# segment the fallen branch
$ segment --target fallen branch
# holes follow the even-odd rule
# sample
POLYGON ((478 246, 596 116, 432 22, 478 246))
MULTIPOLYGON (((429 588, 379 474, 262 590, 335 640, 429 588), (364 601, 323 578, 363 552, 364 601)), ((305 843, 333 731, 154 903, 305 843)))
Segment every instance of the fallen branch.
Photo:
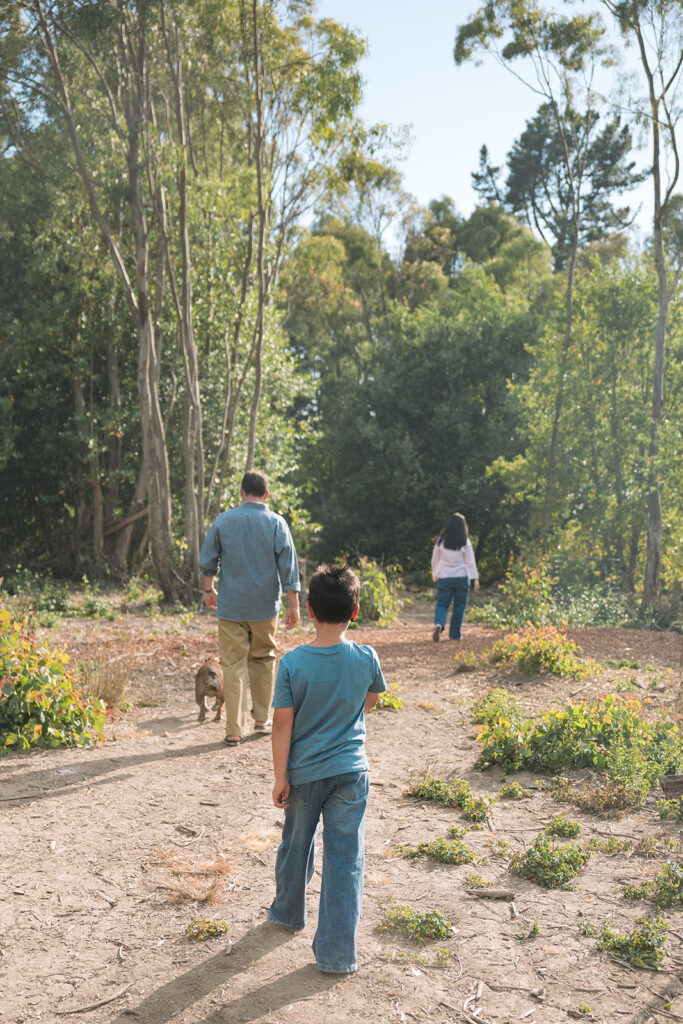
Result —
POLYGON ((111 996, 93 1003, 82 1006, 64 1010, 54 1010, 55 1015, 66 1015, 85 1012, 109 1003, 119 998, 127 992, 133 987, 133 981, 127 985, 113 993, 111 996))
POLYGON ((485 899, 504 900, 514 900, 515 894, 513 890, 505 889, 481 888, 468 888, 464 891, 470 895, 485 899))

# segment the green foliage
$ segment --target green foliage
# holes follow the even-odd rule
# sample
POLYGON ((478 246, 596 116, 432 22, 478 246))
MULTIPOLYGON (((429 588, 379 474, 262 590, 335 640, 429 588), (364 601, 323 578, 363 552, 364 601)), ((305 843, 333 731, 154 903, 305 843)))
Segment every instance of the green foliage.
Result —
POLYGON ((490 800, 486 798, 473 798, 469 784, 462 779, 451 783, 433 777, 428 774, 407 791, 408 795, 435 802, 443 806, 458 807, 466 820, 479 823, 487 820, 490 800))
POLYGON ((556 816, 545 826, 544 831, 548 836, 570 838, 576 836, 582 831, 582 827, 579 823, 560 815, 556 816))
POLYGON ((512 783, 502 786, 497 795, 497 800, 521 800, 530 797, 531 795, 530 791, 526 790, 518 783, 512 783))
POLYGON ((598 948, 612 953, 619 959, 636 967, 656 969, 664 956, 664 946, 669 925, 665 920, 658 916, 650 918, 643 916, 636 919, 637 927, 630 932, 622 934, 615 932, 606 921, 599 929, 584 921, 578 926, 581 934, 598 938, 598 948))
POLYGON ((376 928, 379 932, 398 931, 407 938, 417 942, 423 942, 451 938, 451 923, 447 920, 437 910, 419 911, 408 904, 396 904, 383 907, 382 917, 376 928))
POLYGON ((195 918, 188 925, 185 933, 189 940, 194 941, 205 941, 211 938, 227 933, 230 927, 225 921, 218 919, 209 919, 195 918))
POLYGON ((683 907, 683 865, 674 861, 665 863, 659 872, 650 880, 639 886, 625 885, 622 890, 624 896, 629 899, 644 899, 650 901, 660 908, 683 907))
POLYGON ((530 625, 527 629, 509 634, 502 640, 495 643, 491 650, 490 657, 493 662, 512 662, 522 671, 537 673, 546 672, 573 679, 581 679, 595 671, 597 666, 592 663, 583 661, 576 656, 577 646, 565 636, 564 631, 552 626, 536 627, 530 625))
POLYGON ((437 862, 456 865, 472 863, 476 860, 474 852, 462 841, 454 840, 449 841, 442 838, 428 842, 420 842, 416 848, 419 854, 437 862))
POLYGON ((608 856, 614 856, 628 852, 633 848, 632 841, 625 839, 619 839, 615 836, 603 839, 593 836, 588 841, 587 848, 592 852, 602 853, 608 856))
POLYGON ((538 938, 540 931, 538 920, 534 919, 532 923, 524 930, 522 932, 516 933, 515 937, 521 941, 538 938))
POLYGON ((578 787, 573 787, 566 779, 552 791, 553 798, 562 802, 569 802, 583 812, 597 815, 604 818, 620 817, 627 812, 636 809, 642 804, 643 792, 615 782, 603 775, 578 787))
POLYGON ((31 747, 56 747, 62 745, 90 747, 102 738, 105 720, 105 706, 100 700, 82 697, 76 688, 74 676, 67 669, 68 656, 62 652, 38 645, 34 637, 23 631, 20 624, 12 620, 8 611, 0 603, 0 755, 10 748, 25 750, 31 747))
POLYGON ((484 880, 478 873, 472 872, 468 872, 466 876, 466 882, 469 887, 474 888, 492 888, 494 883, 484 880))
POLYGON ((680 799, 661 799, 657 801, 657 806, 659 811, 659 815, 662 820, 679 821, 683 820, 683 801, 680 799))
POLYGON ((483 728, 479 734, 482 749, 476 765, 481 768, 499 764, 504 770, 537 769, 557 774, 570 768, 593 767, 607 774, 607 782, 602 785, 602 800, 622 803, 626 806, 639 803, 644 795, 655 783, 659 775, 676 771, 676 766, 683 762, 683 743, 678 726, 662 716, 652 721, 646 719, 643 706, 637 699, 608 694, 604 698, 543 712, 539 721, 524 720, 515 724, 500 720, 483 728))
POLYGON ((399 594, 401 579, 399 566, 382 566, 371 558, 362 557, 353 565, 361 581, 359 621, 376 623, 381 626, 386 626, 397 619, 403 604, 399 594))
POLYGON ((389 684, 388 689, 379 694, 376 706, 379 709, 387 709, 394 710, 399 709, 405 705, 405 701, 400 697, 398 684, 389 684))
POLYGON ((488 693, 473 704, 473 718, 475 722, 490 726, 501 719, 510 722, 519 722, 523 720, 523 715, 519 699, 510 694, 506 689, 490 689, 488 693))
POLYGON ((590 858, 590 852, 577 845, 557 846, 545 834, 539 834, 526 852, 516 854, 513 858, 511 868, 517 874, 532 881, 545 888, 569 888, 569 884, 590 858))

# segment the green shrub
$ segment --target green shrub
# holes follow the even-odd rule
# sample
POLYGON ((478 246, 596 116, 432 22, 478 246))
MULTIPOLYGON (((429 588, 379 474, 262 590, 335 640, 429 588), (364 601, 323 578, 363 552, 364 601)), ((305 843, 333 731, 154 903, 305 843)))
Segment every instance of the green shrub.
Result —
POLYGON ((580 934, 598 937, 598 949, 608 950, 620 959, 637 967, 658 969, 658 965, 664 955, 663 948, 669 926, 662 918, 656 916, 652 918, 640 917, 635 921, 637 926, 632 932, 620 934, 612 930, 606 922, 598 929, 587 923, 582 923, 579 927, 580 934))
POLYGON ((186 930, 185 935, 192 941, 205 941, 210 938, 224 934, 229 931, 229 926, 224 920, 195 918, 191 921, 186 930))
POLYGON ((661 799, 656 801, 661 820, 668 820, 679 821, 683 820, 683 800, 679 799, 661 799))
POLYGON ((354 561, 354 567, 361 581, 361 586, 359 604, 360 608, 358 621, 370 621, 382 626, 389 624, 397 619, 403 603, 399 596, 401 576, 399 566, 382 566, 374 560, 364 556, 354 561))
POLYGON ((476 859, 474 852, 463 841, 455 840, 448 841, 442 838, 428 842, 418 843, 417 850, 419 854, 437 862, 458 865, 469 863, 473 863, 476 859))
POLYGON ((557 837, 570 838, 576 836, 582 831, 582 827, 579 823, 567 818, 562 815, 557 815, 544 827, 544 833, 550 836, 557 837))
POLYGON ((394 683, 389 685, 386 691, 379 694, 376 706, 380 710, 385 709, 396 710, 404 706, 405 702, 400 696, 398 685, 394 683))
POLYGON ((534 673, 547 672, 564 677, 575 679, 581 679, 595 671, 598 666, 593 663, 584 661, 577 657, 575 644, 567 638, 564 631, 551 625, 540 627, 530 625, 525 629, 508 635, 493 645, 489 656, 493 663, 504 662, 513 662, 520 670, 534 673))
POLYGON ((436 910, 418 911, 408 904, 398 904, 383 908, 383 915, 376 929, 381 932, 392 931, 398 931, 411 940, 418 942, 447 938, 451 937, 451 922, 447 920, 436 910))
POLYGON ((545 888, 568 888, 569 883, 590 858, 590 852, 577 845, 559 846, 551 842, 548 836, 539 834, 526 852, 514 855, 511 866, 513 871, 520 876, 531 880, 545 888))
MULTIPOLYGON (((609 694, 602 698, 544 712, 538 721, 526 720, 511 722, 501 719, 483 728, 478 737, 482 747, 476 766, 483 769, 498 764, 503 770, 538 769, 554 774, 573 768, 592 767, 604 772, 611 786, 611 796, 623 800, 626 806, 636 806, 661 774, 675 773, 683 760, 683 740, 677 725, 662 716, 650 721, 645 717, 643 705, 635 698, 609 694)), ((603 786, 603 796, 610 796, 603 786)))
POLYGON ((510 722, 521 722, 524 718, 519 699, 515 697, 503 688, 496 688, 488 691, 486 695, 473 703, 473 720, 477 723, 491 725, 501 719, 510 722))
POLYGON ((62 745, 86 747, 93 745, 102 738, 105 720, 105 708, 101 701, 91 698, 83 698, 76 688, 74 679, 67 668, 68 656, 62 652, 38 645, 34 637, 23 631, 20 624, 12 620, 9 612, 0 603, 0 755, 10 748, 23 750, 33 747, 56 747, 62 745))
POLYGON ((520 800, 525 799, 531 796, 530 791, 526 790, 518 783, 512 783, 502 786, 497 795, 497 800, 520 800))
POLYGON ((437 779, 427 774, 424 778, 408 790, 407 795, 435 802, 443 806, 458 807, 466 820, 479 823, 487 820, 490 800, 486 798, 474 798, 468 782, 461 780, 457 780, 452 783, 437 779))
POLYGON ((624 896, 629 899, 646 899, 661 908, 678 907, 683 907, 683 865, 675 862, 667 862, 652 880, 646 882, 641 886, 625 885, 622 891, 624 896))

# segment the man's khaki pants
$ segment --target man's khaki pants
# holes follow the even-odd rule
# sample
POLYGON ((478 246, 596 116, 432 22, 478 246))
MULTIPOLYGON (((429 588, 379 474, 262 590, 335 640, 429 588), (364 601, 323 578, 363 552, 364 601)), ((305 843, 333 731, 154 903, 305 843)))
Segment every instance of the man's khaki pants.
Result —
POLYGON ((226 714, 226 736, 242 737, 243 695, 248 680, 251 693, 252 704, 251 713, 255 721, 265 722, 269 717, 275 677, 277 617, 267 620, 246 622, 218 619, 220 658, 223 670, 223 684, 226 714))

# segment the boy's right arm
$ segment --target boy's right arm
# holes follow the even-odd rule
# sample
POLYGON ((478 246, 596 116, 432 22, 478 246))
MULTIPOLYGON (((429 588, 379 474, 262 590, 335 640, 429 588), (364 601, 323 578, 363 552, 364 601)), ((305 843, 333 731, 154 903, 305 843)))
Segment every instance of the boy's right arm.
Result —
POLYGON ((272 746, 275 781, 272 794, 273 804, 279 808, 287 808, 290 789, 287 772, 287 765, 295 712, 294 707, 274 708, 272 730, 272 746))

